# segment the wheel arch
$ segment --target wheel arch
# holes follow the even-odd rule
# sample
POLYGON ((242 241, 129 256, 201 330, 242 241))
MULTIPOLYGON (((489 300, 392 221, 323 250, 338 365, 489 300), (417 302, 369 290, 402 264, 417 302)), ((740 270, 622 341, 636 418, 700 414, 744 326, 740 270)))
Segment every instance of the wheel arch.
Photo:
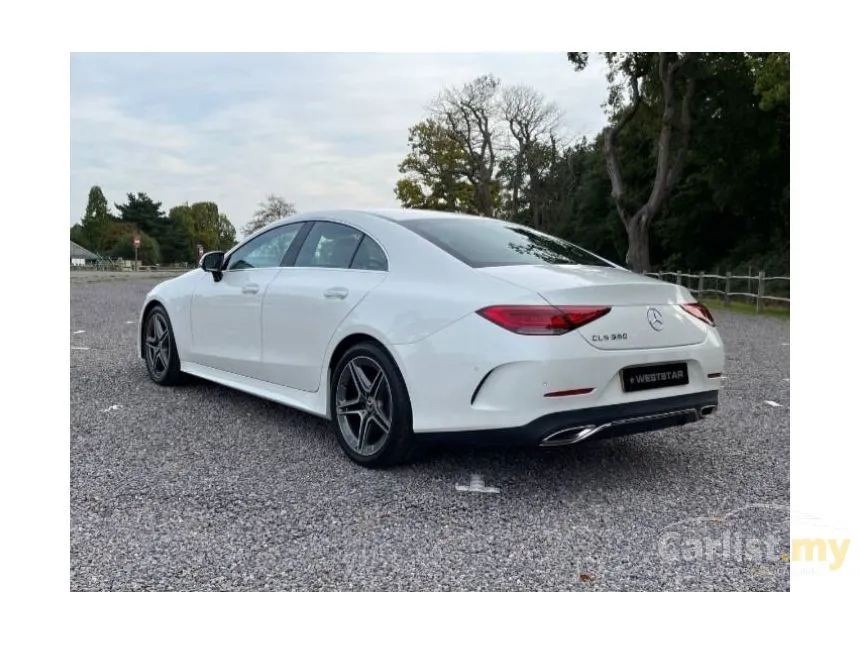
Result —
POLYGON ((372 343, 386 354, 397 368, 406 386, 407 394, 411 402, 411 393, 408 379, 405 372, 396 355, 381 341, 376 337, 366 332, 354 332, 341 339, 336 345, 330 356, 325 373, 325 385, 326 389, 325 400, 325 409, 327 416, 331 416, 331 384, 333 371, 339 361, 350 348, 362 342, 372 343))

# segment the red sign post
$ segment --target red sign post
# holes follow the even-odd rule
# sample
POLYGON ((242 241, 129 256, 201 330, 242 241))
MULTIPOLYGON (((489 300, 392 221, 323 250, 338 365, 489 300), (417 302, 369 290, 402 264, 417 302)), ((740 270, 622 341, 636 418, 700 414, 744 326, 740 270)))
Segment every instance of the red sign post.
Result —
POLYGON ((135 270, 138 270, 138 250, 140 246, 140 236, 136 234, 133 237, 133 244, 135 252, 135 270))

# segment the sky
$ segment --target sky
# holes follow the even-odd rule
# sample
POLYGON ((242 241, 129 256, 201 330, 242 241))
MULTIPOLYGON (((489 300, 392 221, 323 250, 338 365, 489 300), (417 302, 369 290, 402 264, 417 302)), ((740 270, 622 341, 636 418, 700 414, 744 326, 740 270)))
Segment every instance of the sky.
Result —
POLYGON ((426 105, 446 87, 457 86, 483 74, 495 74, 505 85, 528 84, 558 104, 563 113, 562 131, 570 139, 594 135, 606 122, 601 105, 607 93, 603 68, 594 65, 577 74, 563 52, 546 54, 75 54, 71 56, 71 164, 70 224, 79 221, 85 210, 88 191, 93 184, 101 187, 111 205, 124 202, 127 192, 145 192, 166 210, 184 202, 214 201, 239 230, 266 196, 275 193, 295 204, 299 212, 329 208, 398 206, 393 191, 398 178, 397 165, 408 152, 408 128, 426 116, 426 105))

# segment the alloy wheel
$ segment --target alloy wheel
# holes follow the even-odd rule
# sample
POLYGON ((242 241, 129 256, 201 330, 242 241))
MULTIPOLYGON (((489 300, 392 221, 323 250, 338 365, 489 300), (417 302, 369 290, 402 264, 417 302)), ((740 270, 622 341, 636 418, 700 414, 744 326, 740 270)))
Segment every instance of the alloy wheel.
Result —
POLYGON ((165 376, 169 368, 172 348, 171 347, 169 327, 165 316, 160 312, 154 312, 149 318, 147 324, 145 342, 147 364, 154 378, 161 379, 165 376))
POLYGON ((365 457, 373 456, 384 447, 390 434, 394 410, 390 384, 382 366, 373 359, 366 356, 357 356, 348 362, 340 372, 336 388, 335 407, 339 430, 347 445, 358 454, 365 457))

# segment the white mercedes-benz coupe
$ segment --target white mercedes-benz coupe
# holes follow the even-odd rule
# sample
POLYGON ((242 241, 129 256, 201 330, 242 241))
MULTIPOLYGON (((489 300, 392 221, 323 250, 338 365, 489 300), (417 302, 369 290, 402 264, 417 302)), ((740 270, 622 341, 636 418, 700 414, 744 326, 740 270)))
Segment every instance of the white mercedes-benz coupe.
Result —
POLYGON ((380 467, 405 462, 423 441, 444 439, 472 442, 553 446, 678 426, 702 419, 716 410, 725 353, 711 313, 683 287, 636 274, 566 241, 511 222, 475 216, 416 210, 346 210, 302 214, 268 225, 229 250, 205 253, 198 269, 159 284, 147 294, 140 313, 138 351, 155 383, 171 386, 190 374, 329 419, 345 453, 361 466, 380 467))

